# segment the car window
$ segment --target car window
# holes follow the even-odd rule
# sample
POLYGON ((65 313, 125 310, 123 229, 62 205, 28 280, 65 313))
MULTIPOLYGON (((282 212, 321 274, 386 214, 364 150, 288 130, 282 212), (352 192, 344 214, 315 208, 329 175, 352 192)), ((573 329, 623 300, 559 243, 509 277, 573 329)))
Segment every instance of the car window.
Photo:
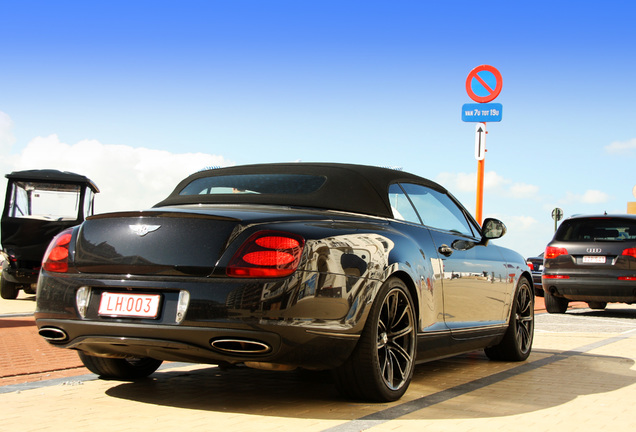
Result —
POLYGON ((73 220, 77 218, 79 207, 81 192, 81 186, 72 184, 24 181, 14 181, 11 186, 11 194, 8 213, 9 217, 48 220, 58 219, 61 220, 73 220))
POLYGON ((325 182, 326 178, 321 176, 294 174, 250 174, 246 175, 235 175, 213 176, 196 179, 186 186, 180 191, 180 195, 234 194, 238 193, 265 194, 305 194, 317 191, 325 182))
POLYGON ((395 219, 402 220, 414 223, 420 224, 422 223, 410 201, 401 187, 397 184, 392 184, 389 189, 389 198, 391 205, 391 209, 395 219))
POLYGON ((613 241, 636 240, 636 221, 616 218, 599 217, 597 218, 588 218, 567 220, 563 222, 556 235, 555 239, 559 241, 578 241, 582 242, 591 241, 613 241))
POLYGON ((410 183, 400 184, 412 202, 424 224, 430 227, 462 234, 470 236, 474 235, 473 230, 462 210, 448 195, 424 186, 410 183))

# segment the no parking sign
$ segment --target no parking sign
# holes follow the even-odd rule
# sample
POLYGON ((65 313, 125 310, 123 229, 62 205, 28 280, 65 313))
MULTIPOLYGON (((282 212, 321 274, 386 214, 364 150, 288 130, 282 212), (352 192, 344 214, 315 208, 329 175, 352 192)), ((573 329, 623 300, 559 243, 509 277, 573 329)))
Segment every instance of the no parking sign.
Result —
POLYGON ((482 65, 473 69, 469 74, 466 81, 466 90, 470 98, 475 101, 481 103, 485 103, 490 102, 496 98, 500 93, 502 89, 502 77, 500 72, 495 67, 488 65, 482 65))
POLYGON ((465 85, 467 93, 471 99, 478 103, 463 104, 462 109, 462 120, 466 122, 497 122, 501 121, 503 108, 501 104, 497 103, 486 103, 492 101, 500 94, 502 87, 502 78, 501 74, 495 67, 488 65, 482 65, 475 68, 468 74, 465 85))

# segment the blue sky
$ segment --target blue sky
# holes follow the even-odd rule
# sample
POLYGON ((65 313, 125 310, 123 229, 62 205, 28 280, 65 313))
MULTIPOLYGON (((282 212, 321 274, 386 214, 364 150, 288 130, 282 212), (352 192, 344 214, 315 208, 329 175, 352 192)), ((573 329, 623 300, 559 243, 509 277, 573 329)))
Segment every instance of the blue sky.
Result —
POLYGON ((566 215, 596 212, 625 212, 636 181, 633 168, 636 156, 636 27, 633 23, 636 7, 631 1, 606 1, 528 2, 322 0, 142 1, 2 1, 0 9, 0 166, 6 173, 16 169, 49 168, 72 170, 93 178, 101 188, 97 210, 122 210, 129 206, 150 206, 168 194, 181 177, 202 166, 287 161, 330 161, 399 167, 444 184, 474 213, 475 203, 474 123, 461 122, 461 105, 472 102, 464 89, 466 77, 473 68, 486 63, 497 68, 503 76, 503 90, 495 102, 503 104, 503 121, 488 124, 484 216, 498 216, 508 225, 509 233, 498 242, 527 256, 541 253, 554 231, 550 210, 561 206, 566 215))

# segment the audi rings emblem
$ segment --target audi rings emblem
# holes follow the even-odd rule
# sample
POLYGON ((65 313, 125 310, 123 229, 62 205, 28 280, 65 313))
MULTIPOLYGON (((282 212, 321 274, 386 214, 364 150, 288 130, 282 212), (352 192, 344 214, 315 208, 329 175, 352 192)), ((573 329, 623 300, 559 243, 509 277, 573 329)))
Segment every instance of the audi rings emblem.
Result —
POLYGON ((586 251, 588 253, 601 253, 602 251, 602 249, 600 248, 587 248, 586 251))

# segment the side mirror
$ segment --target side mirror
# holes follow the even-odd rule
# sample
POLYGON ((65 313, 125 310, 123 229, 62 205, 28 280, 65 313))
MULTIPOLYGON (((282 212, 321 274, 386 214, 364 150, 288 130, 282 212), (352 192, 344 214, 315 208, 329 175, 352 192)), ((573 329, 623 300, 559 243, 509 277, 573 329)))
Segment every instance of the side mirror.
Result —
POLYGON ((482 244, 486 244, 489 240, 501 238, 506 232, 506 227, 504 223, 497 219, 491 218, 487 218, 484 222, 482 226, 482 244))

